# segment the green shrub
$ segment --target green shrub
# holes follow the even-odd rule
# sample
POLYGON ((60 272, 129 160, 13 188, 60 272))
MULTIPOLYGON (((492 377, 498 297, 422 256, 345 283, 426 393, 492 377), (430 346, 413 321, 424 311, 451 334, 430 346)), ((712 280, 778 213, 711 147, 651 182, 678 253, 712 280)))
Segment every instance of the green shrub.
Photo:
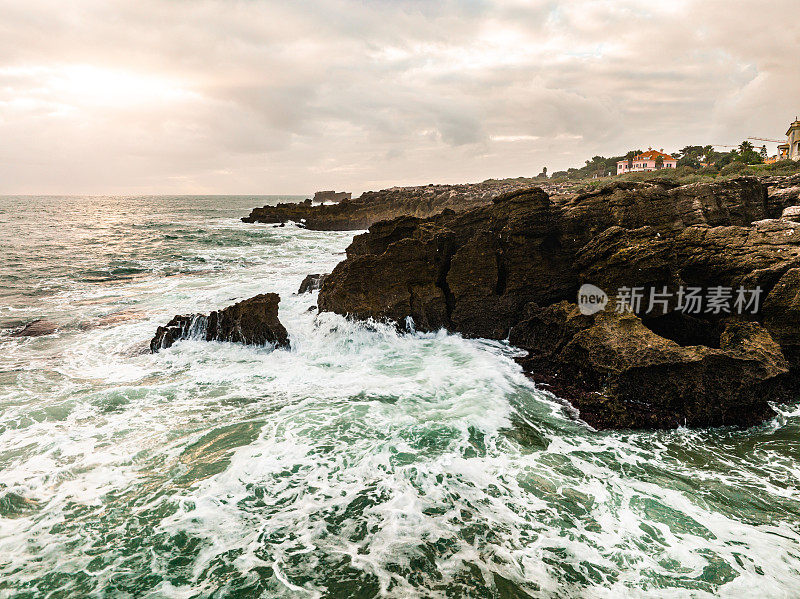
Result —
POLYGON ((800 161, 784 160, 766 166, 766 169, 773 174, 792 174, 800 172, 800 161))
POLYGON ((719 170, 720 174, 724 176, 729 175, 735 174, 739 174, 748 169, 745 163, 739 161, 735 161, 726 165, 719 170))

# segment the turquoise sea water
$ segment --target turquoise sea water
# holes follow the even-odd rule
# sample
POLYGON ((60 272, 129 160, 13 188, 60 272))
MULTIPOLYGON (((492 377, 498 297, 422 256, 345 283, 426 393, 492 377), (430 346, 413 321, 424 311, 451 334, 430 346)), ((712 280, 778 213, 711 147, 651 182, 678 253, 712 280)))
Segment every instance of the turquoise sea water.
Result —
POLYGON ((317 295, 293 295, 305 274, 329 271, 341 258, 353 235, 239 223, 253 206, 279 201, 274 197, 0 197, 0 597, 232 597, 800 597, 800 410, 793 406, 760 427, 738 430, 596 433, 582 424, 562 405, 531 385, 513 361, 515 350, 502 343, 463 339, 446 333, 401 335, 386 325, 365 325, 308 310, 317 295), (145 348, 156 327, 175 314, 212 310, 267 290, 281 293, 280 316, 291 336, 291 351, 188 340, 152 356, 145 348), (52 322, 58 331, 40 338, 13 338, 9 333, 37 317, 52 322))

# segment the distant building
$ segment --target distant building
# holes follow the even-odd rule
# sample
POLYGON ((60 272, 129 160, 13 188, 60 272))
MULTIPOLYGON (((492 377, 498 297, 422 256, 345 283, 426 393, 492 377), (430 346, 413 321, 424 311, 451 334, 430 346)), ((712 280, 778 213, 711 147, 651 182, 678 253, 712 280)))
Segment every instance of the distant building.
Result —
POLYGON ((663 169, 669 168, 674 169, 677 165, 677 161, 672 155, 664 153, 662 148, 660 151, 649 149, 648 151, 634 156, 632 160, 622 160, 617 163, 617 175, 629 172, 640 172, 657 170, 656 162, 660 156, 663 160, 663 169))
POLYGON ((796 119, 790 126, 786 133, 787 137, 787 143, 778 146, 778 160, 800 160, 800 120, 796 119))
POLYGON ((353 194, 349 192, 338 192, 331 190, 326 191, 317 191, 314 196, 313 201, 321 203, 328 202, 340 202, 346 200, 350 200, 353 194))

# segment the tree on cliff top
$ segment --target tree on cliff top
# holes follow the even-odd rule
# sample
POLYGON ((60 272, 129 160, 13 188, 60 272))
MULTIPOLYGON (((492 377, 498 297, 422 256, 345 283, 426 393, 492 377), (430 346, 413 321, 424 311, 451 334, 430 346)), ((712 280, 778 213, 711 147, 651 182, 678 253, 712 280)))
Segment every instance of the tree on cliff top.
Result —
POLYGON ((763 159, 761 155, 754 150, 753 144, 746 140, 739 145, 739 153, 738 160, 747 164, 758 164, 763 163, 763 159))

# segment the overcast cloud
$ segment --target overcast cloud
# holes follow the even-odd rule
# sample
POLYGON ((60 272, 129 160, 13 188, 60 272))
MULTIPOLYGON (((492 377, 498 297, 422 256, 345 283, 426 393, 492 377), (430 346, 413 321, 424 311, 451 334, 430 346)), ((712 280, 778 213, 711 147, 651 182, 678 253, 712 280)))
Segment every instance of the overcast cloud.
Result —
POLYGON ((0 193, 305 193, 332 188, 360 191, 404 184, 469 181, 525 175, 577 166, 595 154, 612 155, 647 145, 672 151, 690 143, 734 144, 749 136, 780 138, 800 108, 800 25, 797 0, 761 2, 717 1, 462 1, 322 0, 315 2, 176 0, 0 0, 0 193))

